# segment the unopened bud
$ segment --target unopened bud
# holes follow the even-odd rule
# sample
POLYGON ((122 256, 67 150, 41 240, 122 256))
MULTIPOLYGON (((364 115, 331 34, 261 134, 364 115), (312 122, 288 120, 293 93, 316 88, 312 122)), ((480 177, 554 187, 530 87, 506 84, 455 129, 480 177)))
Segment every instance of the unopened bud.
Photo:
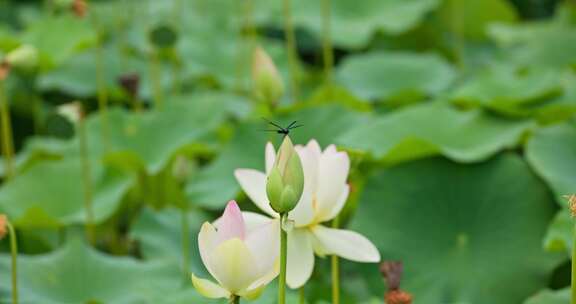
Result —
POLYGON ((83 114, 82 104, 80 102, 76 101, 74 102, 69 103, 59 106, 57 109, 57 113, 62 116, 64 117, 74 124, 76 124, 82 119, 84 115, 83 114))
POLYGON ((387 287, 388 291, 385 293, 384 300, 385 304, 411 304, 413 299, 410 294, 400 289, 400 284, 402 276, 403 268, 402 262, 398 261, 384 261, 380 266, 380 271, 386 282, 387 287))
POLYGON ((8 229, 7 224, 8 226, 8 221, 6 216, 4 214, 0 214, 0 240, 4 238, 6 236, 8 229))
POLYGON ((258 46, 254 51, 253 58, 252 74, 255 94, 258 99, 271 104, 275 104, 280 99, 284 92, 284 85, 281 77, 274 63, 265 50, 258 46))
POLYGON ((21 46, 13 50, 7 54, 5 60, 11 67, 25 69, 31 69, 35 67, 38 63, 38 52, 36 48, 30 45, 21 45, 21 46))
POLYGON ((273 210, 279 213, 285 213, 290 211, 295 208, 302 194, 304 185, 304 174, 300 158, 293 145, 289 137, 285 136, 277 155, 274 165, 269 174, 266 187, 267 195, 273 210))

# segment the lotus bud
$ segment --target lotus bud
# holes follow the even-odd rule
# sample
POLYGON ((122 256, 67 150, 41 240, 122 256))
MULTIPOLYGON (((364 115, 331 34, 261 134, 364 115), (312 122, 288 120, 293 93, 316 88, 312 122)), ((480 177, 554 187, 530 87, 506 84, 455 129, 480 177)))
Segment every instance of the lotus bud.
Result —
POLYGON ((59 106, 57 109, 57 113, 62 116, 69 120, 71 123, 76 124, 83 118, 83 112, 81 103, 77 101, 69 103, 59 106))
POLYGON ((38 61, 38 52, 36 48, 30 45, 21 45, 21 46, 13 50, 7 54, 5 59, 7 63, 11 66, 15 68, 28 69, 32 69, 37 65, 38 61))
POLYGON ((268 199, 273 210, 281 214, 286 213, 295 208, 302 194, 304 185, 304 174, 301 161, 289 137, 287 135, 283 141, 279 150, 273 167, 270 171, 267 182, 266 189, 268 199))
POLYGON ((254 52, 253 57, 253 61, 252 72, 255 94, 258 99, 273 105, 280 99, 284 92, 284 85, 281 77, 274 63, 265 50, 260 47, 257 47, 254 52))
POLYGON ((0 214, 0 240, 4 238, 5 237, 7 233, 8 227, 7 228, 8 222, 7 218, 4 214, 0 214))

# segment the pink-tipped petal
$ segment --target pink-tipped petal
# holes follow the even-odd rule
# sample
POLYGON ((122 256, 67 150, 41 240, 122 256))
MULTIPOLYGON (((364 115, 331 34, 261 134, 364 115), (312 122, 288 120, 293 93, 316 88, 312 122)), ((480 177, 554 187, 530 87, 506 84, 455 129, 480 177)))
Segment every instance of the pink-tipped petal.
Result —
POLYGON ((198 237, 198 245, 201 258, 204 265, 210 274, 214 277, 214 272, 210 264, 210 257, 214 249, 219 243, 219 239, 218 234, 214 226, 207 222, 205 222, 201 227, 198 237))
POLYGON ((235 201, 230 201, 227 205, 224 212, 222 216, 219 220, 218 235, 219 239, 219 243, 234 238, 238 238, 242 240, 245 238, 245 225, 241 210, 240 209, 235 201))

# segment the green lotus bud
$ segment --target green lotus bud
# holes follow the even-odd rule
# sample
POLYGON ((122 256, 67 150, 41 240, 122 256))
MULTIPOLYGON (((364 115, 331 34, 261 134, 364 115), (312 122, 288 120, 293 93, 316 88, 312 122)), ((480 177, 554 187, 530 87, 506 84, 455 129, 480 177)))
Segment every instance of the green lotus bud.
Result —
POLYGON ((12 67, 24 69, 32 69, 37 65, 38 61, 38 52, 36 48, 30 45, 21 45, 21 46, 13 50, 6 55, 6 60, 12 67))
POLYGON ((290 211, 295 208, 302 194, 304 186, 304 174, 301 161, 289 137, 286 136, 278 152, 275 163, 268 176, 266 188, 267 195, 272 209, 279 213, 285 213, 290 211))
POLYGON ((265 50, 258 46, 254 51, 253 58, 252 75, 253 77, 254 89, 256 97, 260 100, 267 103, 274 104, 280 99, 284 92, 284 85, 281 77, 274 63, 265 50))

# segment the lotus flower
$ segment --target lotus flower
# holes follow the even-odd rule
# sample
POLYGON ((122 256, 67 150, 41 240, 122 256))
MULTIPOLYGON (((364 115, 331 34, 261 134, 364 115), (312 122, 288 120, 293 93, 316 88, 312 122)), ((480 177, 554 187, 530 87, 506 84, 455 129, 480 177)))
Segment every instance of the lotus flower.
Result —
POLYGON ((202 261, 208 271, 218 283, 199 278, 192 274, 192 283, 199 293, 208 298, 219 298, 244 297, 250 299, 258 297, 264 286, 278 275, 278 249, 275 245, 278 241, 278 230, 273 223, 266 223, 262 225, 247 226, 240 210, 235 201, 230 201, 227 206, 222 217, 212 224, 205 222, 202 226, 198 238, 198 243, 202 261))
MULTIPOLYGON (((294 228, 288 232, 288 258, 287 285, 292 288, 298 288, 305 284, 310 277, 314 266, 314 253, 320 256, 329 255, 336 255, 349 260, 360 262, 380 262, 380 254, 374 245, 362 235, 348 230, 328 228, 321 224, 335 218, 343 208, 349 194, 349 186, 346 181, 348 176, 350 164, 348 155, 344 152, 337 151, 335 145, 330 145, 323 152, 317 141, 312 140, 305 146, 299 145, 295 147, 300 157, 304 173, 304 187, 302 196, 295 208, 289 214, 288 218, 294 222, 294 228)), ((273 221, 278 222, 278 215, 271 207, 266 194, 266 179, 275 161, 275 152, 272 143, 267 143, 265 150, 265 161, 266 173, 251 169, 236 169, 235 174, 236 178, 247 195, 260 209, 271 217, 273 221)), ((244 213, 246 218, 254 224, 260 224, 270 222, 270 218, 252 213, 244 213)), ((275 225, 275 229, 279 229, 279 225, 275 225)))

